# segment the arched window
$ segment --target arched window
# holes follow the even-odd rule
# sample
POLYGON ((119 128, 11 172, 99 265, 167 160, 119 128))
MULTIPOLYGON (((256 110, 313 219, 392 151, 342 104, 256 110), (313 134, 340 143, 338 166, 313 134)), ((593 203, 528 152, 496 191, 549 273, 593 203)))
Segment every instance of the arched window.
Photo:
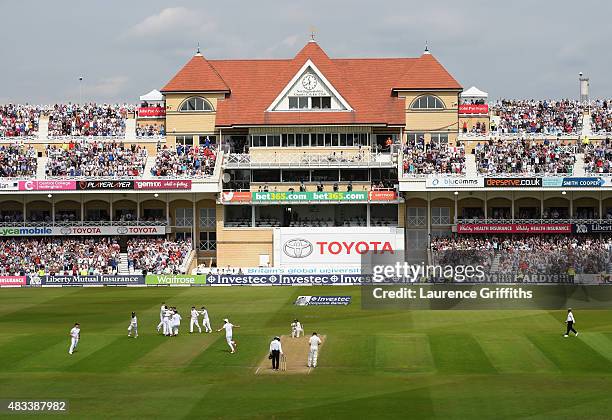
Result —
POLYGON ((444 105, 442 101, 438 97, 431 95, 423 95, 414 100, 411 106, 411 109, 444 109, 444 105))
POLYGON ((191 97, 184 101, 179 108, 179 112, 193 112, 210 111, 214 111, 214 110, 210 102, 203 98, 199 97, 191 97))

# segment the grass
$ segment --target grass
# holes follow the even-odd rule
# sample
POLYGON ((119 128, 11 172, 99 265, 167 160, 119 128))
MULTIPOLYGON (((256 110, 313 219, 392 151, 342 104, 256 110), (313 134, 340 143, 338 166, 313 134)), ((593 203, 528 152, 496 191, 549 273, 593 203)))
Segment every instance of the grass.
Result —
POLYGON ((607 418, 612 401, 612 311, 575 307, 580 337, 562 338, 564 311, 512 310, 452 311, 361 310, 359 288, 238 287, 230 288, 89 288, 0 289, 0 399, 66 399, 71 402, 68 417, 94 419, 163 417, 174 418, 457 418, 607 418), (307 334, 315 330, 328 337, 319 358, 319 367, 308 375, 254 375, 255 369, 265 354, 272 336, 288 333, 290 321, 297 316, 304 323, 307 334), (155 334, 161 301, 177 306, 188 319, 188 308, 207 304, 214 329, 225 316, 242 327, 233 333, 240 346, 237 354, 229 356, 223 333, 188 335, 189 320, 184 319, 180 337, 169 339, 155 334), (349 293, 355 297, 352 305, 337 307, 294 307, 293 300, 300 294, 340 295, 349 293), (68 356, 68 331, 76 320, 82 324, 82 337, 77 354, 68 356), (126 338, 130 311, 139 313, 140 338, 126 338))

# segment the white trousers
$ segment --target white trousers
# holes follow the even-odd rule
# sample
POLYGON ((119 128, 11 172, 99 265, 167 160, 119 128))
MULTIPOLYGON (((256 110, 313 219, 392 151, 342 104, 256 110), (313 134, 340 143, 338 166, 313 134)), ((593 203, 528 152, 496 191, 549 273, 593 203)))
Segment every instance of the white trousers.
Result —
POLYGON ((179 331, 179 324, 175 324, 171 329, 171 333, 174 335, 178 335, 179 331))
POLYGON ((206 332, 212 332, 212 327, 211 329, 209 318, 204 318, 202 321, 202 327, 204 327, 206 332))
POLYGON ((164 325, 163 317, 160 321, 160 322, 157 327, 157 331, 159 332, 162 328, 164 325))
POLYGON ((231 336, 226 336, 226 340, 232 352, 236 351, 235 350, 234 346, 233 337, 231 336))
POLYGON ((316 367, 317 363, 318 353, 318 348, 316 349, 310 349, 308 357, 308 367, 316 367))
POLYGON ((71 337, 71 345, 69 351, 70 354, 74 353, 73 352, 76 348, 78 344, 79 340, 78 338, 71 337))
POLYGON ((137 326, 132 326, 131 324, 128 328, 128 335, 130 335, 132 331, 134 332, 135 336, 138 336, 137 326))
POLYGON ((163 322, 163 334, 166 335, 170 335, 171 333, 171 329, 170 322, 168 319, 164 319, 163 322))
POLYGON ((191 318, 190 323, 190 332, 193 333, 194 329, 194 324, 198 329, 201 334, 201 329, 197 318, 191 318))
POLYGON ((292 337, 297 338, 301 337, 300 336, 300 333, 303 337, 304 331, 302 328, 298 329, 294 328, 292 331, 292 337))

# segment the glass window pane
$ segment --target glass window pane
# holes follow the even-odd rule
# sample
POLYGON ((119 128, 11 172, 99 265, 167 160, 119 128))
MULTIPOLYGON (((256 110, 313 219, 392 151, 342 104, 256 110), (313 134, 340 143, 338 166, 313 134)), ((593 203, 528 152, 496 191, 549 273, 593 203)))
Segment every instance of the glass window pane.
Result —
POLYGON ((289 109, 297 109, 298 107, 298 98, 296 97, 289 97, 289 109))
POLYGON ((308 97, 300 97, 299 100, 299 108, 302 109, 308 108, 308 97))

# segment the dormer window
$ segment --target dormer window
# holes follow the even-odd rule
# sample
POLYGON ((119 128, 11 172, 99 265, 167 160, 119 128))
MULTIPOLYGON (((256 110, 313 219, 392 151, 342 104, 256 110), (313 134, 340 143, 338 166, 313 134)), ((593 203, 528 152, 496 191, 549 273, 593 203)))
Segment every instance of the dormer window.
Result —
POLYGON ((214 111, 213 107, 209 101, 201 97, 191 97, 184 101, 179 108, 179 112, 207 112, 214 111))
POLYGON ((297 109, 308 109, 312 110, 325 109, 331 109, 331 105, 332 101, 330 96, 324 96, 316 97, 318 96, 308 97, 299 97, 292 96, 288 97, 289 107, 290 110, 297 109))
POLYGON ((442 101, 437 97, 433 95, 423 95, 415 99, 410 108, 418 110, 429 109, 444 109, 444 105, 442 101))

